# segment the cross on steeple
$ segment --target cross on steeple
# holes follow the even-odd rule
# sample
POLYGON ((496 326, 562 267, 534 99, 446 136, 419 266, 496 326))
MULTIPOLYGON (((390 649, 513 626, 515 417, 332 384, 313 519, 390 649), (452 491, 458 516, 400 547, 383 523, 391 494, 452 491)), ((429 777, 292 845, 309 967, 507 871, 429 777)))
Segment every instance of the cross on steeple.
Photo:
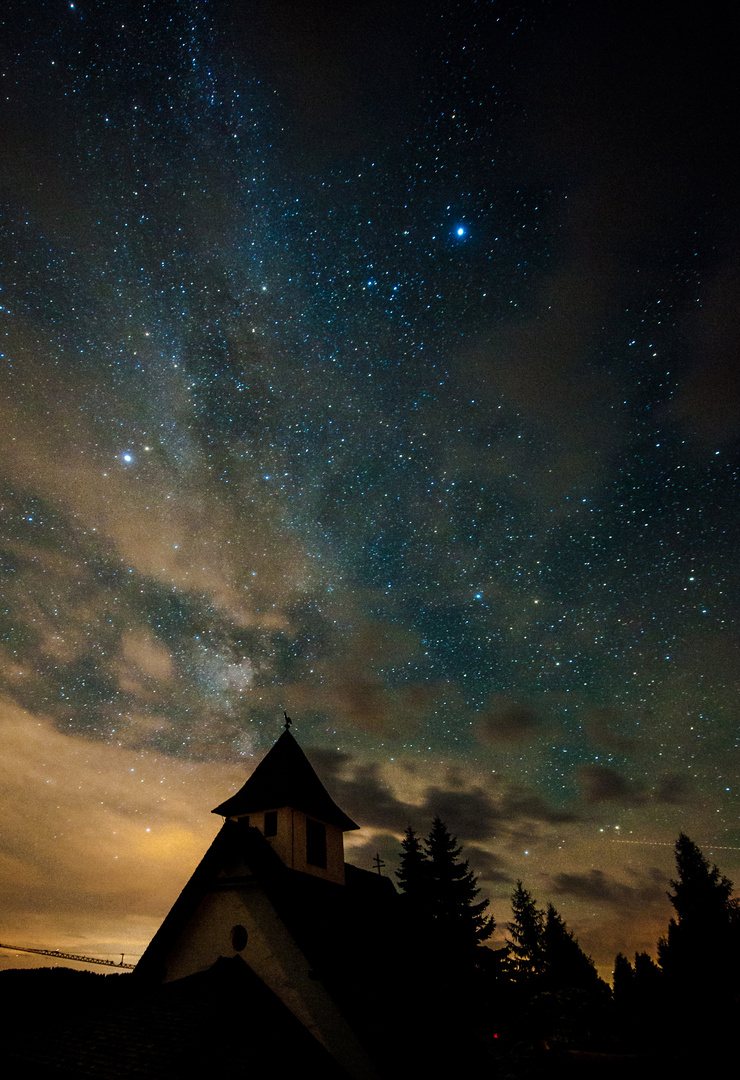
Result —
POLYGON ((287 712, 284 711, 285 724, 284 725, 286 731, 288 731, 292 723, 292 719, 288 717, 287 712))

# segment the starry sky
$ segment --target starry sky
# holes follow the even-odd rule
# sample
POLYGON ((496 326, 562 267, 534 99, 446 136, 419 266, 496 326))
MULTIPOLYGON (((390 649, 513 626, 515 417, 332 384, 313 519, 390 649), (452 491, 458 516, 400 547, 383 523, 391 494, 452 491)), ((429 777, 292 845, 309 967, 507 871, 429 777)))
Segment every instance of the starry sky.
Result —
MULTIPOLYGON (((286 708, 296 736, 341 807, 364 827, 348 837, 349 860, 370 868, 377 851, 392 873, 406 825, 425 833, 438 813, 463 843, 502 932, 517 877, 544 903, 551 899, 606 975, 617 951, 651 950, 668 922, 673 842, 683 829, 732 877, 740 877, 738 801, 738 256, 736 63, 720 10, 573 0, 388 2, 32 0, 6 8, 1 34, 0 606, 0 884, 2 941, 136 960, 219 827, 209 810, 235 790, 279 735, 286 708)), ((0 966, 39 962, 2 952, 0 966)))

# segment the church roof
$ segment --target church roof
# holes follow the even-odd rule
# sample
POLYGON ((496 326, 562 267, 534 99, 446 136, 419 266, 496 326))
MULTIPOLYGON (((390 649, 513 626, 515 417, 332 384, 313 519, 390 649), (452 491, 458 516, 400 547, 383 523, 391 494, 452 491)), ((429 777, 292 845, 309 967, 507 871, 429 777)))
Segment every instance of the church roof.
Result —
POLYGON ((334 802, 290 731, 286 729, 240 790, 211 812, 227 817, 242 816, 254 812, 288 806, 347 831, 360 828, 334 802))
MULTIPOLYGON (((42 1023, 25 1021, 29 1037, 14 1040, 3 1050, 3 1075, 9 1080, 41 1077, 56 1080, 79 1080, 84 1077, 106 1080, 168 1080, 215 1075, 225 1077, 249 1076, 251 1080, 312 1074, 333 1080, 349 1080, 349 1076, 327 1050, 239 956, 218 959, 211 968, 163 986, 147 986, 129 976, 104 978, 91 1001, 72 986, 67 996, 80 1001, 78 1009, 57 1022, 52 1001, 42 1023)), ((29 1000, 18 1020, 23 1024, 26 1015, 32 1018, 38 999, 29 1000)), ((42 993, 47 981, 39 971, 42 993)))

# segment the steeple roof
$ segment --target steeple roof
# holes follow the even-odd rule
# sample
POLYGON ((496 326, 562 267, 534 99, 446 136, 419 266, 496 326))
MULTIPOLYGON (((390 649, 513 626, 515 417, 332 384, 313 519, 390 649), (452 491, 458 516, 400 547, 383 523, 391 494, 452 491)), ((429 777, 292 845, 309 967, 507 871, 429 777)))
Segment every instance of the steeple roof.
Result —
POLYGON ((240 790, 211 812, 227 817, 247 815, 254 812, 288 806, 347 831, 360 828, 336 804, 328 793, 292 734, 286 729, 240 790))

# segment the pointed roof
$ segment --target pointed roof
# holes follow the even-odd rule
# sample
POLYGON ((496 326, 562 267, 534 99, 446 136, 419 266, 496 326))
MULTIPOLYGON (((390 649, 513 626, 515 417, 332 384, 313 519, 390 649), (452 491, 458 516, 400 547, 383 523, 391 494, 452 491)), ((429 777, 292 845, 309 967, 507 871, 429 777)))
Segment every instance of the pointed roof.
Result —
POLYGON ((240 790, 212 811, 225 817, 241 816, 257 811, 289 806, 347 831, 360 828, 336 804, 328 793, 292 734, 286 729, 240 790))

